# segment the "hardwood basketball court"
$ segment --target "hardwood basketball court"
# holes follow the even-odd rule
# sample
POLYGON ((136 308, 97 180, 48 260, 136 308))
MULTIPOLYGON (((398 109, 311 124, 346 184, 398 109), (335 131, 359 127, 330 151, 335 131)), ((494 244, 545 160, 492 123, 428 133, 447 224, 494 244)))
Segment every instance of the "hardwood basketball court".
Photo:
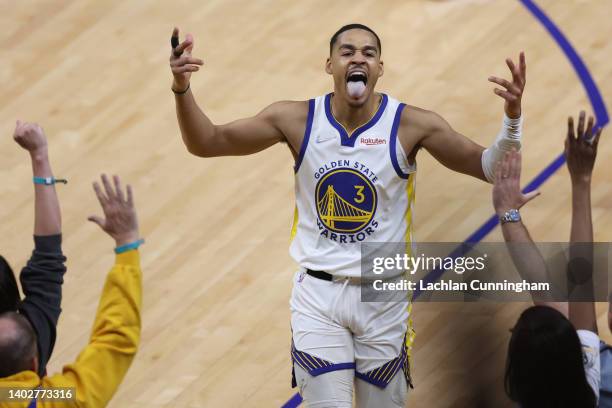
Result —
MULTIPOLYGON (((102 171, 119 175, 133 186, 143 236, 144 308, 141 350, 110 407, 280 407, 296 392, 290 389, 290 336, 288 299, 296 266, 287 254, 294 205, 292 159, 287 147, 281 144, 254 156, 199 159, 188 154, 181 141, 175 116, 168 57, 170 32, 175 25, 195 36, 194 55, 203 58, 206 66, 192 77, 192 87, 199 103, 216 124, 255 113, 276 99, 304 100, 330 91, 333 83, 323 70, 331 34, 344 23, 360 22, 371 26, 381 36, 386 71, 377 88, 405 102, 439 112, 457 130, 488 147, 500 128, 504 102, 493 93, 488 75, 509 76, 503 59, 527 52, 528 78, 524 101, 524 181, 530 180, 562 151, 567 117, 591 108, 583 87, 557 44, 519 1, 273 1, 143 2, 57 1, 0 2, 0 83, 3 93, 0 115, 1 181, 2 253, 17 270, 24 264, 32 248, 33 200, 29 159, 10 138, 16 119, 40 122, 49 136, 51 159, 56 175, 70 179, 67 186, 58 186, 63 212, 64 241, 68 264, 57 344, 48 369, 52 373, 73 360, 87 341, 104 278, 113 263, 112 242, 85 218, 100 211, 90 184, 102 171)), ((509 406, 503 397, 502 379, 509 329, 526 304, 417 304, 413 307, 417 336, 414 348, 414 388, 409 397, 409 407, 509 406)), ((418 157, 415 234, 419 241, 462 241, 493 213, 490 185, 447 170, 422 151, 418 157)), ((601 1, 537 1, 573 44, 591 72, 606 101, 612 97, 612 27, 609 23, 612 3, 601 1)), ((523 219, 537 241, 569 240, 571 182, 564 167, 542 186, 542 195, 523 210, 523 219)), ((602 136, 592 193, 595 240, 612 242, 612 173, 608 158, 612 153, 607 129, 602 136)), ((601 337, 611 342, 605 303, 598 306, 601 337)), ((501 241, 498 228, 486 240, 501 241)))

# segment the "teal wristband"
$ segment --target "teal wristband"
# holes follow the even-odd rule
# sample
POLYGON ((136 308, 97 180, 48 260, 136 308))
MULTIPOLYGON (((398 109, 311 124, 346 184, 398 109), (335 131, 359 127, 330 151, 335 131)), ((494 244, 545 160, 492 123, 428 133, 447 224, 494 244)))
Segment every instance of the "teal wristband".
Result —
POLYGON ((33 177, 33 180, 34 184, 45 185, 53 185, 59 182, 60 183, 67 184, 67 180, 65 179, 57 179, 54 177, 33 177))
POLYGON ((123 245, 116 247, 114 250, 116 254, 120 254, 126 252, 130 250, 136 249, 142 244, 145 242, 144 239, 139 239, 137 241, 123 245))

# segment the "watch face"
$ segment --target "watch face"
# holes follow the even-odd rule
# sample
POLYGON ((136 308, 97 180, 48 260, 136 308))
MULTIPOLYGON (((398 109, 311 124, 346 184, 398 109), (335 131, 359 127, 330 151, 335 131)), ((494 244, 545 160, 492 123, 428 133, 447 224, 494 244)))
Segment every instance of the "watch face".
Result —
POLYGON ((501 215, 500 220, 502 223, 515 222, 521 221, 521 219, 519 211, 515 209, 509 209, 502 217, 501 215))
POLYGON ((521 220, 520 215, 518 211, 518 210, 513 209, 508 211, 508 217, 509 221, 516 222, 521 220))

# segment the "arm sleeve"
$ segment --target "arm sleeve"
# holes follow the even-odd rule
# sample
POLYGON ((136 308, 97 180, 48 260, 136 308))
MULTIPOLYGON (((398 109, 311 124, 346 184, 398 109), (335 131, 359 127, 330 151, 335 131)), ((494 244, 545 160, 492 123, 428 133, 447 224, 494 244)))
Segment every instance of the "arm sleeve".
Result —
POLYGON ((66 270, 65 265, 66 258, 62 255, 61 244, 61 235, 52 235, 48 236, 34 236, 35 248, 30 259, 19 275, 25 297, 19 307, 19 312, 27 318, 36 333, 39 363, 39 375, 43 376, 54 347, 56 336, 56 328, 61 310, 63 276, 66 270))
POLYGON ((495 181, 495 169, 498 162, 502 160, 505 154, 513 149, 513 148, 520 152, 521 146, 522 127, 523 121, 522 117, 516 119, 512 119, 504 115, 501 129, 496 138, 495 142, 488 148, 483 151, 481 158, 481 163, 484 174, 488 181, 492 183, 495 181))
POLYGON ((140 315, 142 296, 140 263, 138 251, 132 250, 116 256, 115 264, 108 275, 99 303, 89 343, 81 352, 74 363, 64 366, 62 374, 57 374, 42 381, 45 386, 64 387, 74 387, 76 391, 76 402, 78 406, 103 407, 107 405, 118 388, 129 368, 135 356, 140 340, 141 320, 140 315))

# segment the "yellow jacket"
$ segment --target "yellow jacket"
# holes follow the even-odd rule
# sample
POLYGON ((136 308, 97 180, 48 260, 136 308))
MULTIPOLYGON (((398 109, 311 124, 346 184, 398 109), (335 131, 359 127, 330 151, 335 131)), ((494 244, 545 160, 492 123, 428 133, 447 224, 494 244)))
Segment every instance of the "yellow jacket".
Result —
MULTIPOLYGON (((71 401, 65 402, 46 400, 39 400, 36 406, 40 408, 81 407, 95 408, 104 407, 108 404, 123 379, 133 360, 140 340, 141 320, 140 314, 142 299, 141 270, 138 250, 132 250, 116 256, 115 264, 108 275, 99 304, 89 344, 81 352, 74 363, 64 366, 61 374, 40 378, 34 371, 24 371, 9 377, 0 378, 0 393, 6 394, 6 388, 33 389, 49 390, 68 387, 72 388, 75 395, 71 401)), ((8 402, 4 397, 0 402, 0 408, 24 408, 30 406, 31 401, 21 402, 8 402)))

